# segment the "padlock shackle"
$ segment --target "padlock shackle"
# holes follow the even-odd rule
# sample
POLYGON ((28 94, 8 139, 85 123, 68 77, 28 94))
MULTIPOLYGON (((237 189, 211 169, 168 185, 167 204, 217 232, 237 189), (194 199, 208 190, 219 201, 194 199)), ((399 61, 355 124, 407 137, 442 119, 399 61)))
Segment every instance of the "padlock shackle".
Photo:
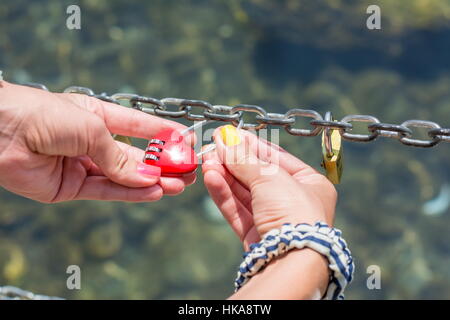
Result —
POLYGON ((180 134, 183 136, 187 135, 190 132, 209 123, 215 122, 215 120, 202 120, 204 121, 197 122, 195 123, 191 126, 181 131, 180 134))

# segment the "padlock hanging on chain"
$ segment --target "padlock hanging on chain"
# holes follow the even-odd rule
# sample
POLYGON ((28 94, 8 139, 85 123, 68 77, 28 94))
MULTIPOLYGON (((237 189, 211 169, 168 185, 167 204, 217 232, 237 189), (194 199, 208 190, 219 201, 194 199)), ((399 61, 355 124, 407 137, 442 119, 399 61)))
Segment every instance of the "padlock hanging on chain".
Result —
MULTIPOLYGON (((325 169, 326 173, 326 177, 334 184, 338 184, 340 183, 343 171, 343 147, 341 135, 339 129, 324 128, 322 135, 322 161, 321 166, 325 169)), ((334 121, 332 117, 331 112, 326 112, 324 120, 330 122, 334 121)))

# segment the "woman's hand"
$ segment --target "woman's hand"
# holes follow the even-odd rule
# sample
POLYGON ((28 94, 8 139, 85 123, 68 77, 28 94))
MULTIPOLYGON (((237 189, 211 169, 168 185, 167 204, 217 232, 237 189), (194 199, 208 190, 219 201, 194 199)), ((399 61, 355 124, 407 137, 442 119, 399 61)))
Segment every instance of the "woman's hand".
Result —
MULTIPOLYGON (((306 223, 313 224, 318 221, 324 221, 332 226, 337 195, 334 187, 323 175, 277 146, 258 138, 249 132, 239 131, 239 136, 233 126, 225 126, 215 132, 214 139, 217 145, 217 152, 211 152, 204 155, 203 167, 205 184, 211 196, 222 213, 248 250, 250 244, 259 241, 264 234, 274 228, 278 229, 285 223, 306 223)), ((299 250, 294 250, 273 260, 229 299, 320 299, 326 291, 329 279, 328 262, 326 258, 312 249, 307 248, 299 250)))
POLYGON ((233 126, 225 126, 214 132, 214 140, 217 145, 217 152, 210 152, 205 154, 203 160, 203 168, 205 184, 213 200, 247 249, 250 243, 258 242, 265 233, 275 228, 279 228, 285 223, 306 223, 313 224, 318 221, 324 221, 332 226, 337 195, 334 186, 321 174, 284 150, 243 130, 236 131, 233 126))
POLYGON ((182 125, 80 94, 57 94, 0 81, 0 185, 4 188, 28 198, 48 203, 82 199, 133 201, 154 201, 160 199, 163 194, 177 194, 183 191, 184 187, 195 182, 195 174, 180 178, 160 178, 160 168, 142 163, 144 151, 114 140, 111 133, 148 139, 161 130, 169 127, 183 129, 182 125))

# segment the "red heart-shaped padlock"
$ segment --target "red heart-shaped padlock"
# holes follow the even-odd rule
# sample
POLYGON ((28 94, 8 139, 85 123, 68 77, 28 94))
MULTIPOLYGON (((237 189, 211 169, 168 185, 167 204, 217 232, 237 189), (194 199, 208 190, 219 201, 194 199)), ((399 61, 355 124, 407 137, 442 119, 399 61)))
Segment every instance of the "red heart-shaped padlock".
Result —
POLYGON ((195 171, 198 165, 198 159, 193 148, 186 144, 184 140, 184 136, 174 129, 165 129, 157 134, 154 138, 150 140, 145 153, 144 163, 160 167, 162 176, 181 176, 195 171))

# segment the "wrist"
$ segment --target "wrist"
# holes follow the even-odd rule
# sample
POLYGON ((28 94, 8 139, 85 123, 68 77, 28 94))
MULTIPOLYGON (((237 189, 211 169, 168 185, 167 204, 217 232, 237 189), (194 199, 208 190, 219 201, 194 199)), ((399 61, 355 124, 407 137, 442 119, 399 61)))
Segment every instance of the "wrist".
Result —
POLYGON ((312 299, 319 300, 325 293, 329 278, 328 262, 326 258, 312 249, 306 248, 302 249, 298 249, 278 257, 270 262, 263 270, 250 279, 248 283, 233 295, 229 299, 272 299, 295 300, 312 299))
POLYGON ((303 214, 307 210, 301 209, 297 209, 298 212, 293 213, 289 214, 261 214, 255 215, 254 220, 258 232, 261 238, 265 236, 269 231, 276 229, 280 229, 286 224, 290 224, 294 225, 301 224, 306 224, 313 225, 321 221, 326 221, 326 214, 319 210, 315 211, 311 214, 303 214), (300 214, 299 212, 303 212, 300 214))
MULTIPOLYGON (((343 293, 347 285, 351 282, 354 271, 354 266, 353 259, 345 241, 341 236, 341 231, 335 228, 331 228, 323 222, 319 222, 313 225, 305 224, 300 224, 296 225, 290 224, 283 225, 281 229, 274 229, 264 235, 261 241, 250 246, 250 251, 244 255, 244 261, 241 263, 235 283, 236 291, 241 289, 256 275, 264 270, 271 262, 287 253, 291 254, 296 249, 310 248, 327 258, 330 275, 325 294, 322 296, 326 299, 344 299, 343 293)), ((307 274, 309 270, 316 271, 314 266, 311 270, 304 266, 301 268, 302 274, 307 274)), ((315 283, 320 287, 320 281, 315 283)), ((300 271, 294 268, 293 272, 300 271)))

